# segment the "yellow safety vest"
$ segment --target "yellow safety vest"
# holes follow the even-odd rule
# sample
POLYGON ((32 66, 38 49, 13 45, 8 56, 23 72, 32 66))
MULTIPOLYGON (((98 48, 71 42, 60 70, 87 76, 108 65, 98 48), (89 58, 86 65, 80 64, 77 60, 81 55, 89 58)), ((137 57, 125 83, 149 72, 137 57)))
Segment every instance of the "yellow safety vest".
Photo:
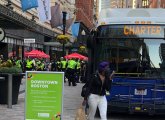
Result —
POLYGON ((28 60, 27 61, 26 67, 28 68, 32 68, 32 66, 33 62, 28 60))
POLYGON ((66 63, 66 61, 61 61, 62 67, 62 68, 66 68, 67 61, 66 63))
POLYGON ((73 60, 69 60, 68 63, 68 68, 75 69, 77 63, 73 60))
POLYGON ((81 67, 81 66, 80 62, 77 62, 77 69, 80 69, 81 67))
POLYGON ((21 68, 21 60, 17 60, 16 62, 16 66, 19 68, 21 68))

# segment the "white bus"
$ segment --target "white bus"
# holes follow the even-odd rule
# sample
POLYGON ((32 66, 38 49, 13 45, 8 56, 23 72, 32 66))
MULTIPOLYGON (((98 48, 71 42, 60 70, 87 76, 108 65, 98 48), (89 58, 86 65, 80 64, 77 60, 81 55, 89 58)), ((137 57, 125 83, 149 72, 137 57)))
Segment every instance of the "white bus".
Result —
POLYGON ((132 113, 139 112, 145 112, 151 114, 164 114, 165 106, 165 9, 105 9, 101 11, 98 21, 98 25, 96 31, 92 32, 93 38, 88 40, 89 62, 90 73, 91 74, 95 72, 100 61, 108 61, 110 64, 110 68, 116 71, 116 73, 111 90, 110 89, 111 94, 107 96, 108 105, 111 106, 111 111, 123 111, 132 113))

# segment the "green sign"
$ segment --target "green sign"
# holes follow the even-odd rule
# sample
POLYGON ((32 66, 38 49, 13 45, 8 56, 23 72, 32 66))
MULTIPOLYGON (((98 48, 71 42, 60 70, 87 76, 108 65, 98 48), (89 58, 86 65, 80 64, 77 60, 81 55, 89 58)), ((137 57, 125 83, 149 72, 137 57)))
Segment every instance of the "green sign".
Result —
POLYGON ((34 72, 36 71, 29 72, 29 70, 26 74, 26 96, 25 115, 25 120, 61 120, 62 116, 63 96, 63 85, 64 73, 62 72, 34 72))

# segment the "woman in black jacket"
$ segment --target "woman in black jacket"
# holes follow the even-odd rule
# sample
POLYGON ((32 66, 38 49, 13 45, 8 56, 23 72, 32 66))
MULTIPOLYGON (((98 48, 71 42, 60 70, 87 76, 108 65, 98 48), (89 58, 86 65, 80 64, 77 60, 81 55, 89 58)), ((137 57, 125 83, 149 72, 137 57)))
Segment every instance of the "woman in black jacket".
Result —
POLYGON ((89 111, 89 117, 88 115, 89 120, 94 120, 94 118, 96 111, 97 107, 98 107, 100 112, 101 120, 107 120, 107 101, 105 95, 106 95, 106 91, 109 91, 111 86, 112 81, 112 77, 114 73, 114 70, 110 75, 109 64, 108 62, 101 62, 98 67, 98 71, 87 84, 87 91, 84 98, 84 104, 88 99, 89 111))

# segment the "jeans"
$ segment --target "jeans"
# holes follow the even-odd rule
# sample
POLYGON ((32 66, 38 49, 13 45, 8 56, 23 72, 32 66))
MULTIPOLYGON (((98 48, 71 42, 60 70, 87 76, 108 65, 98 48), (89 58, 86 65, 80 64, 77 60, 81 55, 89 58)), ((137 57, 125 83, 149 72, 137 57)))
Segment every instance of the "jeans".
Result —
POLYGON ((91 94, 88 99, 89 109, 89 117, 88 115, 89 120, 94 120, 94 117, 98 106, 98 108, 100 113, 101 119, 102 120, 107 120, 107 101, 105 96, 100 96, 95 94, 91 94))

